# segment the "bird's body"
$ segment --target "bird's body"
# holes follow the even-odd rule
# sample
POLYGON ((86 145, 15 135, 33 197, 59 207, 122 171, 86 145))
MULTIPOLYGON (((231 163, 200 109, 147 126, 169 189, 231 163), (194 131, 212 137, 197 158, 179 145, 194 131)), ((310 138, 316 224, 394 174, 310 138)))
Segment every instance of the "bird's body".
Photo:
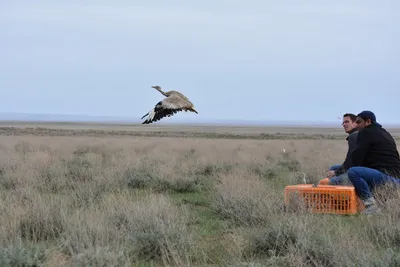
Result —
POLYGON ((181 93, 177 91, 173 90, 166 92, 162 91, 160 86, 151 86, 157 90, 166 97, 166 98, 156 104, 155 107, 146 114, 140 119, 142 119, 148 116, 146 120, 141 123, 144 124, 149 124, 160 120, 165 117, 169 117, 175 114, 180 111, 185 111, 185 112, 189 111, 198 114, 194 107, 193 103, 185 96, 181 93))

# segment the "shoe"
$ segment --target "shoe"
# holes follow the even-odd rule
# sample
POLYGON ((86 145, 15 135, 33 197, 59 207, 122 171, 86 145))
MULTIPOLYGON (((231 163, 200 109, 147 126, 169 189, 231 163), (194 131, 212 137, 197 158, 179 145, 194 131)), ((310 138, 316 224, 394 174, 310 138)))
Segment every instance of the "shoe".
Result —
POLYGON ((374 197, 371 197, 362 201, 364 205, 365 207, 366 205, 366 207, 371 205, 376 204, 376 201, 374 197))
POLYGON ((365 208, 362 212, 361 210, 361 214, 370 215, 377 214, 381 214, 382 211, 381 210, 377 204, 376 205, 376 200, 372 197, 368 199, 363 201, 365 208))

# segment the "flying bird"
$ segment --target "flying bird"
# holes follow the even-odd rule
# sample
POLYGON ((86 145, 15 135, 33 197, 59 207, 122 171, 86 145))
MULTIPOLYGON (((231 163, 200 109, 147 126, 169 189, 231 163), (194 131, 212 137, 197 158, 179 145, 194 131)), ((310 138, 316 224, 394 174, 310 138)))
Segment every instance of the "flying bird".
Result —
POLYGON ((173 90, 165 92, 162 90, 160 86, 151 86, 158 91, 163 95, 167 97, 162 100, 163 101, 158 102, 152 110, 151 110, 140 119, 142 119, 148 116, 145 121, 142 122, 142 124, 149 124, 160 120, 165 117, 169 117, 175 114, 180 111, 185 111, 185 112, 189 111, 198 114, 198 113, 194 108, 194 106, 192 102, 180 92, 173 90))

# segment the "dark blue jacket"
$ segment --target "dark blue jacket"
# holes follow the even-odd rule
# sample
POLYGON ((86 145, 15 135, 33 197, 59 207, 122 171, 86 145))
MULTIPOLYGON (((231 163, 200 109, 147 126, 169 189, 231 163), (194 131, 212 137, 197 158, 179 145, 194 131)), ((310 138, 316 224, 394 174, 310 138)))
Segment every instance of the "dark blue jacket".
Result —
POLYGON ((352 166, 362 166, 375 169, 397 178, 400 178, 400 158, 396 143, 394 139, 389 132, 388 132, 379 124, 374 123, 359 131, 357 141, 356 147, 352 153, 352 166))

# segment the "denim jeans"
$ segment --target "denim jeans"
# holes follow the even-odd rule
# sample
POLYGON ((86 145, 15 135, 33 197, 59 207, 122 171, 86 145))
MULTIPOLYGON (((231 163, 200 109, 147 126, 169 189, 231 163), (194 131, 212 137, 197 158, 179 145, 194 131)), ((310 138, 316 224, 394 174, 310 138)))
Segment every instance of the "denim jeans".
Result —
MULTIPOLYGON (((347 173, 344 173, 337 176, 334 176, 329 179, 329 184, 332 185, 337 185, 350 184, 347 173)), ((330 167, 330 171, 334 171, 342 166, 341 164, 335 164, 337 165, 333 165, 330 167)))
POLYGON ((400 187, 400 179, 390 176, 386 174, 375 169, 364 167, 358 166, 356 167, 352 167, 347 171, 349 179, 354 186, 357 194, 363 201, 373 196, 371 190, 373 190, 375 186, 384 184, 393 183, 400 187))
POLYGON ((336 165, 332 165, 330 168, 330 171, 334 171, 342 166, 341 164, 334 164, 336 165))

